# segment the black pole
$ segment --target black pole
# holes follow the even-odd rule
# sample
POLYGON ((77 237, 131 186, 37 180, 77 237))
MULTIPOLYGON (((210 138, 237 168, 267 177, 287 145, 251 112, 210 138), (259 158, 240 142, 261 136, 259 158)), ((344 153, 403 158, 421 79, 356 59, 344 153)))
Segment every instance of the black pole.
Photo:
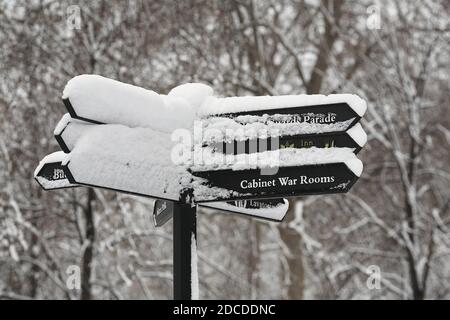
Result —
POLYGON ((173 220, 173 278, 174 300, 189 300, 198 298, 197 260, 196 253, 196 206, 191 206, 191 204, 181 203, 174 203, 173 220))

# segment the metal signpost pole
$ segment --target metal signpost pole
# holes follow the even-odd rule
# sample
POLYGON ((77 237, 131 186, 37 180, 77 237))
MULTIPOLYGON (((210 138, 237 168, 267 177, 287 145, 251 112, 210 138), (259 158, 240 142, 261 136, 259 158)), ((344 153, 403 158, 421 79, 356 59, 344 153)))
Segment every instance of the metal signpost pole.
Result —
POLYGON ((192 256, 193 246, 196 246, 196 206, 192 206, 188 203, 174 203, 173 220, 173 277, 174 299, 177 300, 188 300, 195 298, 192 291, 193 285, 192 281, 197 279, 192 279, 192 268, 196 268, 196 257, 192 256))

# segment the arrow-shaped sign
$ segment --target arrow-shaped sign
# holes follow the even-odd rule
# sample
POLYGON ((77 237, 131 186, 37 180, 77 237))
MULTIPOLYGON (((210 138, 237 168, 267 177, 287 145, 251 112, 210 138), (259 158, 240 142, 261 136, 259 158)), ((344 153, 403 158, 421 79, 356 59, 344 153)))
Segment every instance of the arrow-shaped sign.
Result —
MULTIPOLYGON (((284 219, 289 207, 289 202, 285 199, 270 199, 266 200, 248 200, 224 202, 206 203, 202 204, 201 206, 214 209, 218 209, 220 210, 252 217, 276 222, 280 222, 284 219)), ((174 203, 173 201, 165 200, 156 200, 154 204, 153 218, 155 227, 159 227, 165 224, 173 217, 174 203)))
POLYGON ((209 186, 235 191, 237 195, 227 195, 222 198, 214 200, 233 200, 270 198, 320 194, 341 193, 347 192, 358 179, 362 170, 362 163, 356 158, 343 163, 332 163, 298 166, 284 167, 280 167, 275 175, 262 176, 259 169, 241 170, 242 171, 229 170, 208 171, 200 172, 194 172, 194 175, 206 179, 209 186))
POLYGON ((266 138, 268 139, 256 139, 240 141, 224 142, 215 142, 204 145, 210 147, 217 151, 229 154, 251 153, 260 152, 271 150, 276 150, 280 148, 303 148, 316 147, 321 148, 340 147, 344 147, 353 149, 356 155, 360 151, 367 141, 367 136, 359 123, 358 123, 344 132, 336 132, 317 134, 283 136, 276 139, 266 138))
POLYGON ((337 94, 333 95, 301 95, 238 97, 225 98, 207 101, 198 112, 205 118, 218 117, 229 118, 243 125, 249 124, 257 122, 264 123, 286 124, 305 123, 320 125, 328 125, 345 122, 348 123, 347 129, 357 123, 364 114, 367 108, 365 101, 355 95, 349 94, 337 94))
POLYGON ((62 165, 62 161, 64 161, 65 155, 63 152, 59 151, 46 156, 40 162, 34 173, 34 177, 41 187, 45 190, 52 190, 66 188, 70 188, 77 187, 77 185, 71 183, 67 178, 64 169, 62 165))
POLYGON ((280 222, 283 220, 289 208, 289 202, 285 199, 282 198, 280 199, 252 200, 242 200, 222 202, 207 203, 203 203, 202 206, 226 211, 243 215, 271 221, 280 222))

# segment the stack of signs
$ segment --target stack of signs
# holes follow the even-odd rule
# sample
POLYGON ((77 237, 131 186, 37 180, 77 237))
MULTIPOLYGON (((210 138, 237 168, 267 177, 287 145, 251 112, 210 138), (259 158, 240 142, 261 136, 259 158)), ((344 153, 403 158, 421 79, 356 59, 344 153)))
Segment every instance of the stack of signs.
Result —
POLYGON ((367 142, 367 137, 359 122, 366 110, 366 103, 355 95, 306 96, 224 98, 203 109, 204 124, 203 130, 214 129, 214 135, 206 135, 202 143, 203 148, 211 148, 216 152, 221 152, 242 162, 249 161, 253 158, 263 165, 236 171, 236 166, 222 166, 216 170, 204 170, 199 166, 193 174, 206 180, 212 186, 235 191, 237 195, 229 197, 238 199, 271 198, 279 196, 292 196, 347 192, 359 177, 362 171, 362 162, 355 156, 367 142), (279 160, 271 174, 262 175, 261 166, 271 167, 274 162, 270 160, 275 156, 279 160))
POLYGON ((214 208, 277 221, 282 220, 288 208, 286 197, 313 194, 347 192, 362 173, 362 163, 355 155, 366 143, 366 136, 358 122, 366 110, 365 102, 353 95, 302 95, 292 96, 215 98, 210 87, 199 84, 187 84, 175 88, 167 95, 93 75, 81 75, 69 81, 63 93, 63 101, 68 111, 55 128, 54 135, 62 150, 45 157, 36 169, 35 178, 45 190, 81 186, 99 187, 162 200, 155 207, 155 224, 160 225, 169 220, 170 202, 189 202, 214 208))

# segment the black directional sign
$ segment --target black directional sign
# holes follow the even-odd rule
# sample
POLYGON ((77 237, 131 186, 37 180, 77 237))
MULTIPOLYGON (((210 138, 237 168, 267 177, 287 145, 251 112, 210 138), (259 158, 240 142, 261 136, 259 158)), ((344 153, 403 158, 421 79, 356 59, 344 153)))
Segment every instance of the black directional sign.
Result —
MULTIPOLYGON (((228 154, 254 153, 281 148, 301 148, 316 147, 320 148, 337 147, 345 147, 352 148, 356 155, 366 143, 366 134, 358 122, 362 116, 346 103, 340 103, 295 107, 279 109, 261 110, 211 115, 206 117, 214 120, 212 128, 217 131, 216 122, 223 118, 229 118, 242 125, 242 129, 248 124, 260 123, 267 126, 268 131, 274 125, 275 129, 281 130, 280 135, 274 138, 264 138, 228 141, 223 142, 219 141, 204 143, 204 146, 209 146, 218 151, 228 154)), ((208 123, 205 128, 208 129, 208 123)))
POLYGON ((57 189, 77 187, 78 185, 72 183, 68 180, 63 167, 60 162, 50 162, 45 164, 44 164, 36 174, 35 179, 44 190, 53 190, 57 189))
POLYGON ((173 215, 174 207, 174 203, 173 201, 163 200, 156 200, 154 204, 154 208, 153 215, 154 224, 157 228, 163 225, 171 219, 172 219, 173 215))
POLYGON ((239 195, 233 195, 226 199, 217 199, 220 200, 234 200, 271 198, 318 194, 341 193, 347 192, 358 179, 358 176, 344 163, 328 163, 326 164, 309 165, 294 167, 280 167, 278 171, 275 175, 261 175, 259 169, 243 170, 221 170, 215 171, 193 172, 194 175, 208 180, 208 184, 212 187, 217 187, 235 191, 239 195))
POLYGON ((278 222, 281 222, 284 218, 289 208, 288 202, 286 199, 280 198, 281 199, 247 200, 239 200, 223 202, 206 203, 200 204, 205 207, 217 209, 255 218, 278 222))
MULTIPOLYGON (((244 125, 248 120, 248 116, 253 116, 260 117, 266 123, 272 122, 275 123, 299 123, 322 124, 334 124, 340 122, 348 122, 347 126, 343 129, 345 130, 351 127, 359 121, 361 117, 357 112, 346 103, 340 103, 303 106, 299 107, 283 108, 249 111, 212 115, 209 117, 222 117, 231 118, 244 125)), ((257 121, 255 117, 252 121, 257 121)))
POLYGON ((241 141, 225 142, 205 144, 207 146, 212 147, 215 151, 219 151, 224 153, 238 155, 236 154, 246 153, 246 154, 286 148, 303 148, 316 147, 320 148, 341 147, 345 147, 353 149, 355 154, 359 153, 363 146, 359 143, 347 132, 334 132, 330 133, 314 134, 303 135, 283 136, 276 139, 256 139, 241 141))

